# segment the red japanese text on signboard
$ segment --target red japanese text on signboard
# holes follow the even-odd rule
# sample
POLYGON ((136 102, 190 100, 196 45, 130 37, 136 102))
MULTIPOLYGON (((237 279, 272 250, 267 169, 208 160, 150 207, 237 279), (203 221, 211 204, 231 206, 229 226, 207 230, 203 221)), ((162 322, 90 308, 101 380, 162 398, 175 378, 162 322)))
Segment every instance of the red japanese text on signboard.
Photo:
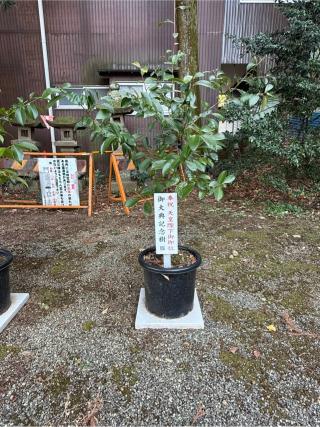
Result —
POLYGON ((154 193, 155 227, 156 249, 156 254, 178 254, 178 235, 177 212, 177 193, 154 193))

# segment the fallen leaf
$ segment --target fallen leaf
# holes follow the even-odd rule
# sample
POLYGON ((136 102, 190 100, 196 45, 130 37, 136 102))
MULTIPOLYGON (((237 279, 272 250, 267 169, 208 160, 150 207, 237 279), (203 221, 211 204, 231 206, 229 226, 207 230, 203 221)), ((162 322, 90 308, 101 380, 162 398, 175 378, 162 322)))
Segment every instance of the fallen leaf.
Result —
POLYGON ((261 352, 259 350, 255 349, 253 352, 253 356, 257 359, 261 357, 261 352))
POLYGON ((194 425, 206 415, 205 408, 203 404, 200 404, 197 408, 196 413, 193 417, 192 421, 192 425, 194 425))
POLYGON ((83 417, 82 424, 82 425, 86 426, 95 427, 97 426, 98 419, 97 421, 96 415, 101 411, 103 405, 102 400, 100 397, 98 397, 92 401, 88 402, 88 410, 87 414, 83 417))
POLYGON ((233 353, 233 354, 237 352, 239 348, 235 346, 233 346, 229 348, 229 352, 233 353))
POLYGON ((282 314, 282 319, 286 326, 289 332, 291 332, 301 334, 302 332, 302 330, 297 326, 292 318, 291 319, 287 311, 282 314))
POLYGON ((277 331, 277 327, 276 329, 275 325, 271 324, 267 326, 268 331, 271 332, 275 332, 277 331))
POLYGON ((289 334, 299 336, 308 336, 314 338, 316 338, 320 336, 317 334, 304 331, 296 325, 294 321, 289 315, 287 311, 285 311, 282 315, 282 319, 287 328, 289 332, 289 334))

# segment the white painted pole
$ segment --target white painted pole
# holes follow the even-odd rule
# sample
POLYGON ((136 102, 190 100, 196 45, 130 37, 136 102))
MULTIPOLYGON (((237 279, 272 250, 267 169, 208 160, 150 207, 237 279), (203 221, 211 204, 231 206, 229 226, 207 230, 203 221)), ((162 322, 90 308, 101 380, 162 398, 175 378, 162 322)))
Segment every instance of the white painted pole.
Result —
MULTIPOLYGON (((42 0, 38 0, 38 9, 40 26, 41 40, 43 59, 44 71, 46 88, 51 88, 50 82, 49 65, 48 60, 48 56, 46 38, 45 26, 43 8, 43 4, 42 0)), ((54 128, 50 127, 50 133, 52 148, 52 152, 56 153, 56 150, 54 128)), ((53 111, 52 106, 48 108, 49 115, 53 116, 53 111)))
POLYGON ((171 262, 171 255, 169 254, 163 254, 163 267, 166 268, 170 268, 172 267, 171 262))

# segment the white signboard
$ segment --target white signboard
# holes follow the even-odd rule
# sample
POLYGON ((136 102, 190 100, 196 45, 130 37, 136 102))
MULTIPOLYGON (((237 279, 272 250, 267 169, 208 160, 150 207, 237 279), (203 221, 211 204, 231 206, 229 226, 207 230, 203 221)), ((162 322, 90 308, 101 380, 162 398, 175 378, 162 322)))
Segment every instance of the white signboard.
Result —
POLYGON ((177 212, 177 193, 155 193, 154 196, 155 228, 156 244, 156 254, 178 254, 178 235, 177 212))
POLYGON ((77 163, 75 158, 38 158, 39 174, 43 205, 60 206, 79 206, 80 203, 79 196, 77 163))

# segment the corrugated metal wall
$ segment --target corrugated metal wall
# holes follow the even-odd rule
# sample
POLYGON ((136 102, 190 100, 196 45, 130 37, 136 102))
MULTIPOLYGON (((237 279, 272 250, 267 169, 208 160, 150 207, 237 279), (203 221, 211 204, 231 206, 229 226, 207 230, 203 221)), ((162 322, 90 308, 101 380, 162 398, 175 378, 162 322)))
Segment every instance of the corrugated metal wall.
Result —
POLYGON ((5 11, 0 9, 0 90, 1 88, 0 99, 1 105, 9 105, 13 103, 17 96, 26 96, 32 92, 40 92, 44 86, 44 75, 39 27, 39 21, 36 0, 31 0, 27 1, 18 1, 15 6, 5 11))
MULTIPOLYGON (((0 9, 0 102, 0 106, 9 106, 13 104, 18 96, 26 97, 32 92, 41 93, 45 86, 44 73, 40 35, 37 0, 32 0, 24 1, 18 0, 14 6, 5 11, 0 9)), ((49 148, 49 133, 45 130, 35 130, 35 139, 43 141, 44 147, 49 148)), ((9 130, 10 134, 9 138, 16 137, 18 130, 14 127, 9 130)))
POLYGON ((96 84, 100 82, 97 70, 103 68, 115 70, 134 68, 131 64, 135 60, 152 65, 159 63, 159 59, 167 49, 171 48, 173 42, 171 36, 173 29, 171 24, 159 26, 159 23, 167 19, 173 19, 174 10, 172 0, 147 1, 143 0, 123 0, 119 1, 111 0, 68 0, 58 1, 44 0, 44 8, 49 54, 49 63, 52 82, 58 84, 66 81, 75 84, 96 84))
MULTIPOLYGON (((221 62, 224 27, 225 0, 198 0, 198 20, 199 64, 200 71, 212 71, 220 67, 221 62)), ((217 95, 210 90, 209 89, 201 88, 201 95, 202 99, 212 104, 216 102, 217 95)))
POLYGON ((225 0, 198 0, 198 26, 199 48, 199 58, 200 68, 202 71, 209 70, 213 70, 221 66, 222 44, 224 28, 225 0))
MULTIPOLYGON (((172 47, 173 41, 172 36, 173 28, 171 24, 159 25, 163 20, 174 18, 174 0, 43 0, 47 38, 50 74, 52 85, 68 82, 75 84, 100 84, 104 82, 99 78, 98 69, 106 68, 117 70, 130 68, 133 61, 137 60, 151 66, 157 64, 166 50, 172 47)), ((1 51, 0 64, 0 105, 8 106, 13 103, 17 96, 26 96, 31 92, 41 92, 44 87, 44 75, 37 4, 37 0, 18 0, 15 6, 6 11, 0 10, 0 47, 1 51)), ((201 70, 213 70, 219 67, 221 63, 237 63, 246 61, 225 37, 226 32, 242 36, 253 34, 259 31, 270 31, 283 26, 284 20, 271 4, 240 4, 240 0, 198 0, 199 61, 201 70)), ((126 118, 128 129, 147 132, 146 122, 132 116, 126 118)), ((203 90, 204 97, 212 103, 215 98, 203 90)), ((89 148, 90 144, 86 137, 83 148, 89 148)), ((70 109, 66 114, 70 115, 70 109)))
POLYGON ((241 51, 235 47, 228 35, 234 35, 238 37, 245 37, 256 34, 259 32, 270 32, 283 28, 286 24, 285 19, 278 9, 272 4, 258 4, 240 3, 240 0, 225 0, 225 15, 224 19, 225 23, 225 34, 223 40, 223 46, 222 63, 231 64, 244 63, 248 63, 248 56, 243 57, 241 51))

